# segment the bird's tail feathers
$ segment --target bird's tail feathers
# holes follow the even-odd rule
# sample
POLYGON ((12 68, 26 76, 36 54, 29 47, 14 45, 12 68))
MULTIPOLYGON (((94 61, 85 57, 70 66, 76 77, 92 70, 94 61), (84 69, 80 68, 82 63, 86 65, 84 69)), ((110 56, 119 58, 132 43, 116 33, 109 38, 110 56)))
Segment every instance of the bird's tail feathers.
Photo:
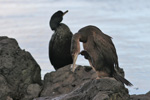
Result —
POLYGON ((128 86, 133 86, 132 83, 131 83, 126 79, 120 75, 115 72, 114 75, 113 75, 116 80, 122 82, 122 83, 127 85, 128 86))

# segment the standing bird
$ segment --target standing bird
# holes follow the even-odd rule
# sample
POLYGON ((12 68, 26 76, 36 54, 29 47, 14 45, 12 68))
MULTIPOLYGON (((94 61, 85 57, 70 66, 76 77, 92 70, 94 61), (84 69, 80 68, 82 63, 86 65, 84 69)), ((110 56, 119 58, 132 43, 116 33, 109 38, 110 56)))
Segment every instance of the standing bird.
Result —
POLYGON ((55 31, 51 38, 51 39, 49 43, 49 58, 52 65, 54 66, 55 70, 59 69, 60 68, 66 66, 64 65, 72 64, 73 62, 71 54, 70 55, 71 41, 72 35, 73 35, 68 26, 60 22, 63 20, 63 16, 68 12, 68 10, 64 12, 60 11, 58 11, 52 15, 52 16, 49 23, 50 27, 53 31, 55 31))
POLYGON ((75 64, 78 54, 80 54, 84 56, 86 60, 87 58, 89 62, 92 67, 96 72, 98 77, 97 77, 98 79, 104 77, 113 77, 117 80, 129 86, 133 85, 127 80, 121 76, 116 72, 116 69, 119 69, 118 59, 115 47, 111 39, 111 37, 105 34, 98 28, 94 26, 86 26, 78 31, 78 33, 77 33, 72 37, 71 52, 73 59, 73 65, 72 70, 74 73, 75 69, 75 64), (84 51, 81 51, 80 53, 80 46, 79 42, 82 42, 83 44, 84 51))

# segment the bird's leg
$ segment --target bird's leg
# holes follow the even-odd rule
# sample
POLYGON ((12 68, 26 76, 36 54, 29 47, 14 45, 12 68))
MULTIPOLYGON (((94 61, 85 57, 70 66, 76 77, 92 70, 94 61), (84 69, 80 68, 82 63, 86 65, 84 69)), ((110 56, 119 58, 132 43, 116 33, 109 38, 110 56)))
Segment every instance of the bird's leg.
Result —
POLYGON ((89 63, 93 70, 96 71, 94 67, 92 65, 90 60, 89 63))
POLYGON ((103 71, 96 71, 97 77, 96 79, 99 79, 105 77, 109 77, 109 74, 103 71))
POLYGON ((78 67, 74 64, 72 64, 71 69, 72 72, 75 72, 75 69, 78 67))
POLYGON ((99 71, 96 71, 97 77, 96 79, 100 79, 101 78, 100 73, 99 71))
POLYGON ((97 80, 101 78, 97 76, 96 78, 97 80))
POLYGON ((97 75, 96 79, 100 79, 101 77, 99 75, 99 71, 96 71, 94 67, 92 65, 91 61, 89 59, 89 63, 92 68, 96 73, 97 75))
POLYGON ((73 63, 71 68, 73 69, 70 71, 74 72, 76 68, 76 65, 75 65, 78 55, 78 53, 75 53, 73 59, 73 63))
POLYGON ((89 63, 92 68, 96 73, 97 75, 96 79, 100 79, 100 78, 97 73, 97 72, 93 66, 92 65, 90 60, 89 63))

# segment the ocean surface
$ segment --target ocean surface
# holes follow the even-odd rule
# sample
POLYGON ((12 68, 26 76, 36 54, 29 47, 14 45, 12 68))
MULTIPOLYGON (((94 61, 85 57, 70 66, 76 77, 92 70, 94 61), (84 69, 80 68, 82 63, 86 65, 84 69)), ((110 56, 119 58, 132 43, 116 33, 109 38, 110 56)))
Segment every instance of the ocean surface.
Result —
MULTIPOLYGON (((127 87, 130 94, 141 94, 150 91, 150 0, 0 0, 0 36, 6 36, 14 38, 18 41, 21 48, 26 50, 30 52, 40 66, 42 70, 42 77, 44 77, 44 74, 48 72, 55 71, 49 61, 48 54, 48 47, 49 41, 53 33, 49 26, 49 21, 52 14, 59 10, 65 11, 70 10, 64 17, 63 23, 67 24, 70 28, 73 33, 75 33, 81 28, 88 25, 94 25, 100 28, 104 33, 109 35, 113 37, 113 41, 116 47, 119 59, 119 65, 123 68, 125 72, 125 77, 135 85, 132 87, 127 87)), ((79 56, 76 64, 85 65, 89 65, 88 61, 86 61, 83 57, 79 56)))

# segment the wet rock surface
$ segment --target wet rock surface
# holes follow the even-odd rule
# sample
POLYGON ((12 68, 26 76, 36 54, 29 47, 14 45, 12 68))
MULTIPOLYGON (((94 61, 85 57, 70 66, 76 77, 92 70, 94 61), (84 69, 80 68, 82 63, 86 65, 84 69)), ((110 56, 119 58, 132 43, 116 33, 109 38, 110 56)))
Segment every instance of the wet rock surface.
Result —
MULTIPOLYGON (((29 52, 26 51, 21 49, 18 45, 17 41, 14 39, 6 37, 0 37, 0 100, 7 100, 5 99, 12 100, 31 100, 33 99, 32 95, 31 98, 26 96, 28 95, 27 88, 28 88, 30 84, 35 84, 35 83, 39 85, 41 84, 41 73, 40 75, 41 70, 39 66, 29 52), (24 99, 27 98, 29 99, 24 99)), ((32 92, 35 92, 34 89, 32 92)), ((31 93, 33 94, 35 93, 31 93)))

